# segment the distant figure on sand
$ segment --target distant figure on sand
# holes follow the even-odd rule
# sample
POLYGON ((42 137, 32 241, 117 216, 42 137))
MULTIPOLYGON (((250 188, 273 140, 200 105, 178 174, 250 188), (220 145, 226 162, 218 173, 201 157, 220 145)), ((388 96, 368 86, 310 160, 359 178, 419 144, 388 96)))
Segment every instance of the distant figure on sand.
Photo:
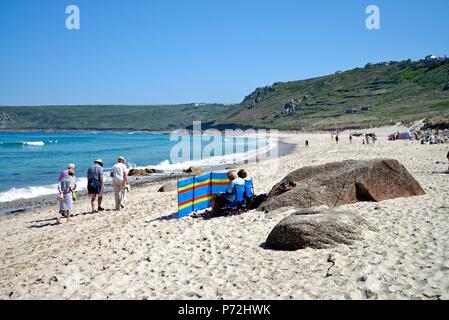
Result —
POLYGON ((309 142, 307 139, 305 142, 305 146, 308 147, 309 147, 309 142))
POLYGON ((351 144, 352 144, 352 140, 353 140, 352 134, 351 133, 349 137, 350 143, 351 144))
MULTIPOLYGON (((449 151, 447 154, 447 159, 449 163, 449 151)), ((449 172, 449 167, 447 172, 448 174, 449 172)))
POLYGON ((112 168, 111 175, 113 179, 113 186, 115 198, 115 202, 116 210, 119 211, 124 208, 125 196, 126 188, 128 184, 128 170, 126 164, 125 166, 126 161, 124 157, 118 157, 117 162, 112 168))
POLYGON ((339 137, 337 134, 335 138, 336 143, 337 145, 339 141, 339 137))
MULTIPOLYGON (((63 178, 60 182, 58 188, 60 191, 59 200, 60 210, 60 214, 66 217, 69 223, 73 208, 73 197, 72 193, 76 188, 76 179, 74 179, 74 172, 69 170, 68 175, 63 178)), ((59 217, 57 217, 58 224, 61 223, 59 217)))
POLYGON ((99 211, 105 211, 101 206, 104 188, 104 178, 103 161, 100 159, 94 161, 94 164, 88 169, 87 173, 88 185, 87 187, 89 196, 91 197, 91 203, 92 213, 95 213, 99 211), (98 195, 98 210, 95 209, 95 202, 98 195))
POLYGON ((245 185, 245 181, 237 175, 236 171, 232 170, 227 172, 227 177, 230 182, 228 185, 226 192, 218 194, 214 194, 211 201, 212 205, 212 213, 217 213, 220 209, 225 207, 229 204, 234 203, 237 193, 236 189, 236 185, 245 185))

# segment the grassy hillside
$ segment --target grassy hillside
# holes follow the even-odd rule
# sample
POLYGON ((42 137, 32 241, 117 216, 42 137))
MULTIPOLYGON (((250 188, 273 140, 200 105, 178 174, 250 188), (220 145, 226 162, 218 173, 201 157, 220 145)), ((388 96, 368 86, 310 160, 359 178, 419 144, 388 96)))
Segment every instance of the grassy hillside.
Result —
POLYGON ((127 130, 169 130, 183 128, 190 124, 195 120, 206 122, 214 121, 219 115, 224 113, 231 107, 217 104, 198 106, 190 104, 188 105, 146 106, 55 106, 47 107, 43 106, 35 107, 0 107, 0 128, 7 129, 60 129, 127 130), (2 124, 2 113, 3 115, 3 127, 2 124))
POLYGON ((258 89, 250 95, 246 97, 242 104, 231 113, 221 118, 220 122, 273 128, 294 129, 330 129, 338 127, 353 128, 366 127, 403 121, 410 121, 429 117, 436 118, 449 112, 449 59, 413 62, 409 61, 384 63, 358 68, 350 71, 308 80, 283 83, 277 83, 271 86, 258 89), (345 112, 351 108, 357 109, 358 113, 350 114, 345 112), (361 112, 362 107, 368 108, 368 111, 361 112))
POLYGON ((0 107, 0 129, 79 129, 154 130, 166 130, 189 127, 194 120, 202 121, 205 126, 222 128, 229 127, 248 127, 265 128, 323 130, 339 128, 361 128, 395 123, 400 121, 407 122, 425 118, 438 126, 448 122, 449 114, 449 59, 433 59, 435 60, 408 61, 370 64, 365 67, 313 79, 275 84, 263 88, 259 88, 245 98, 241 104, 230 106, 215 104, 196 106, 192 104, 172 106, 71 106, 49 107, 0 107), (348 114, 349 110, 358 112, 348 114))

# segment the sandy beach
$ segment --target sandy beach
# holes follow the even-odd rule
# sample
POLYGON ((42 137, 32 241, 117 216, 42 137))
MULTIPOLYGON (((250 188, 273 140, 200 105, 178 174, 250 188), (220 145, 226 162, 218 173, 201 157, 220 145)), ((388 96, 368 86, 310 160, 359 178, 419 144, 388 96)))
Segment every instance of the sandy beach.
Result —
MULTIPOLYGON (((0 299, 449 299, 449 205, 446 197, 449 193, 449 177, 436 173, 447 169, 447 165, 435 164, 445 160, 449 145, 421 145, 416 141, 387 141, 387 135, 402 128, 369 129, 375 131, 380 140, 374 145, 362 145, 362 138, 355 138, 350 145, 347 132, 342 133, 339 145, 332 142, 330 134, 280 134, 287 143, 296 144, 295 151, 278 158, 278 170, 273 171, 273 160, 243 166, 254 179, 256 193, 269 192, 272 186, 292 171, 301 167, 351 159, 391 158, 400 161, 419 182, 428 195, 418 197, 398 199, 377 203, 365 202, 339 207, 360 215, 367 221, 370 227, 364 234, 364 239, 349 246, 341 245, 332 249, 320 250, 307 249, 290 252, 267 250, 263 245, 268 235, 277 223, 293 212, 295 208, 286 208, 266 213, 253 210, 240 216, 218 218, 207 220, 187 218, 177 219, 177 192, 157 193, 163 182, 149 183, 130 192, 127 208, 119 212, 109 210, 103 213, 90 215, 88 198, 83 197, 76 203, 74 220, 67 224, 55 225, 56 204, 53 208, 45 207, 33 212, 0 218, 0 299), (325 277, 330 265, 327 260, 331 253, 335 259, 335 266, 330 269, 331 276, 325 277), (304 148, 305 139, 309 141, 310 147, 304 148)), ((113 195, 109 194, 105 198, 104 207, 111 210, 114 206, 113 195)))

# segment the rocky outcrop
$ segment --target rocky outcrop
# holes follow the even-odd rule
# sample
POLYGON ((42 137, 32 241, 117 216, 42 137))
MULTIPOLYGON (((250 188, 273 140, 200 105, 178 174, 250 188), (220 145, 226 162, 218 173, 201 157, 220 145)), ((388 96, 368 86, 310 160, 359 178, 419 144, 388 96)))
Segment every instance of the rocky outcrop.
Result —
POLYGON ((423 195, 426 193, 420 185, 411 175, 404 166, 395 160, 379 159, 378 160, 362 161, 351 160, 310 167, 304 167, 289 174, 279 183, 273 187, 266 200, 258 209, 265 211, 285 207, 309 208, 324 205, 331 207, 363 201, 377 202, 390 199, 423 195))
POLYGON ((177 181, 173 180, 174 181, 169 181, 164 184, 158 191, 159 192, 170 192, 177 191, 177 181))
POLYGON ((153 174, 157 173, 161 174, 159 173, 165 173, 163 172, 165 171, 151 168, 146 168, 145 171, 149 174, 153 174))
POLYGON ((128 173, 128 176, 148 176, 152 175, 156 173, 162 173, 165 171, 154 169, 147 168, 145 169, 130 169, 128 173))
POLYGON ((12 126, 15 122, 13 119, 13 118, 12 114, 9 114, 5 112, 1 112, 3 113, 0 113, 0 129, 6 129, 12 127, 12 126))
POLYGON ((355 241, 364 239, 364 230, 367 226, 365 220, 350 212, 339 212, 329 209, 310 209, 306 210, 300 210, 282 220, 270 233, 266 241, 266 247, 270 249, 291 251, 305 248, 322 249, 331 248, 341 244, 346 245, 350 245, 355 241))
POLYGON ((256 104, 257 104, 263 100, 266 95, 274 91, 275 90, 273 86, 264 86, 266 87, 261 87, 256 89, 254 92, 244 98, 243 104, 247 105, 248 108, 252 108, 256 106, 256 104))
POLYGON ((281 113, 284 114, 290 114, 296 112, 298 107, 298 103, 294 100, 292 98, 292 100, 285 104, 283 109, 281 113))
POLYGON ((205 172, 202 169, 194 167, 195 166, 192 166, 187 169, 183 170, 184 173, 187 173, 193 175, 197 175, 202 174, 205 172))

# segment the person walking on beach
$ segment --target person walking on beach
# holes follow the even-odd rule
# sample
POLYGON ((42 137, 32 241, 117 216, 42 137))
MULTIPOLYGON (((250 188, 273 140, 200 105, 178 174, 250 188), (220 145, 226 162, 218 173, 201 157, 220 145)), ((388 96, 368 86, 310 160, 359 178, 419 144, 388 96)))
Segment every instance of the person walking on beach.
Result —
MULTIPOLYGON (((74 177, 74 172, 69 170, 68 175, 63 178, 60 182, 58 188, 60 192, 59 198, 60 210, 61 215, 65 216, 68 223, 72 214, 73 206, 73 197, 72 193, 76 188, 76 180, 74 177)), ((59 217, 57 217, 57 223, 60 224, 61 222, 59 217)))
POLYGON ((69 175, 69 171, 73 171, 71 172, 75 173, 76 165, 72 163, 70 163, 67 168, 67 169, 62 171, 60 174, 58 181, 59 182, 61 182, 65 177, 69 175))
POLYGON ((339 141, 339 137, 337 134, 335 138, 336 143, 337 145, 339 141))
MULTIPOLYGON (((73 182, 76 186, 76 182, 75 171, 76 167, 75 164, 71 163, 67 166, 67 169, 62 171, 59 176, 58 181, 58 190, 59 194, 62 194, 61 185, 61 181, 68 176, 70 176, 73 180, 73 182), (73 173, 73 175, 70 175, 70 173, 73 173)), ((65 216, 65 214, 63 210, 59 210, 59 213, 63 216, 65 216)))
POLYGON ((305 146, 308 147, 309 147, 309 142, 307 139, 305 142, 305 146))
POLYGON ((117 162, 112 168, 111 175, 113 179, 113 186, 115 198, 116 210, 119 211, 124 208, 124 204, 126 188, 128 184, 128 171, 125 158, 121 157, 118 157, 117 162))
POLYGON ((351 144, 352 144, 352 140, 353 140, 352 134, 351 133, 349 137, 350 143, 351 144))
POLYGON ((105 211, 101 206, 103 196, 104 182, 104 178, 103 161, 100 159, 94 161, 94 164, 88 169, 87 174, 88 183, 87 187, 89 196, 91 197, 91 201, 92 213, 95 213, 99 211, 105 211), (98 210, 95 210, 95 202, 98 195, 98 210))

